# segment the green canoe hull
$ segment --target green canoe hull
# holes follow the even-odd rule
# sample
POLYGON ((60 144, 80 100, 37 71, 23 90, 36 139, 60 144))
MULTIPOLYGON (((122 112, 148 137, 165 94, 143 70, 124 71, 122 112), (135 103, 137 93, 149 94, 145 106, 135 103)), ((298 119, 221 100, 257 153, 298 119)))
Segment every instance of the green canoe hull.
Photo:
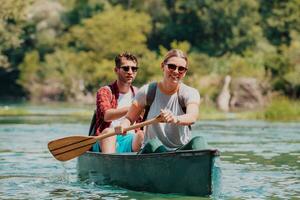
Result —
POLYGON ((79 178, 83 180, 89 179, 97 184, 114 185, 132 190, 159 193, 170 193, 197 196, 209 196, 212 192, 212 171, 214 163, 214 158, 220 154, 217 150, 198 150, 196 151, 182 151, 163 153, 138 155, 134 153, 118 154, 104 154, 93 152, 87 152, 78 158, 77 166, 79 178))

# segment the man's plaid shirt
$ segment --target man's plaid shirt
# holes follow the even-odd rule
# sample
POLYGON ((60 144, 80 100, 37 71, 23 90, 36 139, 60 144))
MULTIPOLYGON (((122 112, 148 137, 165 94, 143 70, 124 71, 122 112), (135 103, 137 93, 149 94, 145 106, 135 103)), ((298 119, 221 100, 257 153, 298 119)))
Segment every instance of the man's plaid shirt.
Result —
MULTIPOLYGON (((118 105, 119 91, 117 84, 117 80, 111 84, 106 86, 101 87, 97 92, 96 103, 96 135, 99 135, 104 129, 109 127, 111 124, 111 122, 105 122, 104 119, 104 115, 107 110, 117 108, 118 105)), ((131 92, 132 90, 134 97, 137 89, 138 88, 131 86, 131 92)))
POLYGON ((99 135, 104 129, 109 127, 111 123, 112 122, 105 122, 104 120, 104 116, 105 112, 109 109, 113 109, 117 108, 117 105, 119 92, 117 84, 117 80, 115 82, 109 85, 101 87, 97 92, 96 101, 96 135, 99 135))

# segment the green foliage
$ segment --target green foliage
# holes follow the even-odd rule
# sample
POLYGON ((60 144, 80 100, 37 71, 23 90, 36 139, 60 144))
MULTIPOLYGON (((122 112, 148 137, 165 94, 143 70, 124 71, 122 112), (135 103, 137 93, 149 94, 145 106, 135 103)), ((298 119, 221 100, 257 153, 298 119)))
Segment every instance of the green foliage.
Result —
MULTIPOLYGON (((222 0, 218 1, 196 0, 183 0, 165 1, 150 0, 146 1, 134 0, 119 1, 113 0, 32 0, 26 1, 20 0, 10 1, 0 0, 0 85, 13 85, 17 83, 26 91, 30 99, 43 100, 43 99, 79 101, 83 96, 94 94, 99 87, 115 79, 113 58, 121 52, 128 51, 137 55, 140 68, 135 84, 139 86, 148 82, 161 79, 161 62, 166 52, 171 48, 178 48, 188 53, 189 62, 189 70, 184 81, 200 90, 205 99, 214 100, 219 89, 218 84, 224 75, 230 75, 234 77, 247 76, 255 77, 262 82, 269 82, 273 90, 279 91, 290 97, 299 98, 300 94, 300 85, 299 81, 300 73, 299 55, 300 49, 300 20, 299 16, 300 4, 298 0, 285 1, 273 0, 268 1, 258 0, 249 1, 245 0, 238 1, 222 0)), ((4 91, 9 95, 22 94, 16 86, 4 91)))
POLYGON ((300 97, 300 48, 300 34, 296 33, 297 32, 292 32, 291 34, 291 38, 292 38, 290 46, 284 52, 285 57, 287 57, 289 66, 288 69, 287 74, 286 72, 283 76, 283 80, 287 82, 288 84, 289 89, 286 91, 291 93, 289 95, 295 98, 300 97))
POLYGON ((63 6, 59 2, 55 1, 39 0, 30 6, 27 11, 27 16, 28 24, 34 24, 36 30, 34 39, 32 40, 35 42, 35 46, 40 49, 43 48, 52 48, 55 43, 56 37, 61 34, 65 24, 62 23, 62 14, 65 10, 63 6))
POLYGON ((201 76, 209 74, 213 72, 214 70, 213 71, 212 59, 206 54, 195 52, 191 52, 189 55, 189 69, 187 74, 188 76, 193 75, 197 75, 201 76))
POLYGON ((156 59, 155 54, 150 52, 146 47, 146 39, 145 34, 151 27, 148 22, 149 16, 131 11, 126 11, 118 7, 100 13, 88 19, 82 21, 82 24, 73 26, 70 31, 63 35, 55 42, 60 46, 51 53, 45 54, 42 59, 37 58, 30 54, 25 58, 24 63, 20 68, 21 73, 20 82, 29 92, 33 99, 45 96, 50 99, 65 100, 77 100, 88 93, 95 93, 100 86, 112 81, 116 78, 113 71, 114 65, 113 58, 123 50, 129 50, 134 54, 138 55, 141 67, 144 69, 142 75, 137 78, 137 83, 142 84, 155 73, 152 66, 153 61, 156 59), (33 84, 33 83, 39 86, 33 90, 28 86, 33 84), (39 68, 37 67, 36 60, 41 61, 39 68), (38 76, 40 80, 31 77, 33 76, 38 76), (31 76, 26 75, 30 73, 34 74, 31 76), (41 88, 48 88, 42 91, 41 88), (51 84, 52 88, 47 87, 51 84), (141 21, 135 19, 143 19, 141 21), (127 27, 121 29, 119 27, 127 27))
POLYGON ((0 116, 24 116, 29 114, 30 113, 26 110, 21 108, 16 108, 4 107, 0 107, 0 116))
POLYGON ((6 68, 4 69, 13 68, 17 67, 12 65, 8 55, 5 52, 10 49, 15 49, 19 47, 22 43, 22 37, 25 18, 25 12, 27 8, 34 0, 26 1, 20 0, 12 1, 0 0, 0 57, 0 68, 6 68))
POLYGON ((300 1, 298 0, 280 1, 282 0, 270 0, 266 1, 262 0, 260 2, 260 13, 262 17, 262 26, 264 30, 265 35, 271 42, 271 43, 276 45, 289 44, 291 40, 291 31, 293 30, 300 31, 300 1))
POLYGON ((16 21, 24 20, 25 18, 25 12, 29 5, 36 1, 37 0, 30 0, 26 1, 20 0, 9 1, 5 0, 0 0, 1 7, 0 8, 0 19, 6 20, 9 19, 13 19, 16 21))
POLYGON ((149 51, 148 49, 144 49, 143 52, 139 52, 141 53, 136 55, 138 55, 139 65, 140 68, 136 77, 134 84, 140 86, 148 82, 154 81, 155 80, 159 80, 161 77, 161 72, 160 65, 161 61, 154 52, 149 51))
POLYGON ((147 14, 137 13, 133 11, 126 11, 119 7, 114 8, 110 9, 96 15, 91 18, 84 20, 83 21, 82 25, 78 25, 71 28, 70 33, 70 39, 69 43, 74 43, 76 48, 80 49, 96 51, 99 57, 103 57, 112 59, 119 53, 125 51, 129 51, 133 53, 138 53, 142 50, 146 48, 146 34, 150 31, 151 27, 149 22, 150 18, 147 14))
POLYGON ((176 1, 167 1, 166 5, 168 6, 169 14, 166 14, 167 17, 162 22, 161 28, 153 33, 157 46, 160 44, 167 47, 174 39, 178 41, 187 41, 194 45, 192 47, 211 55, 221 55, 229 51, 240 53, 248 47, 255 45, 258 39, 262 37, 262 33, 261 28, 257 25, 260 19, 258 11, 259 7, 259 3, 256 1, 232 1, 228 0, 218 1, 201 1, 195 0, 187 1, 180 0, 176 1))
POLYGON ((219 110, 215 109, 217 108, 210 105, 202 104, 200 106, 199 112, 199 116, 200 120, 208 120, 225 119, 227 118, 226 113, 218 111, 219 110))
POLYGON ((272 79, 272 84, 275 90, 278 90, 292 97, 296 98, 300 96, 300 80, 299 82, 300 68, 299 60, 300 54, 300 43, 299 34, 295 32, 292 32, 293 37, 289 46, 283 45, 279 48, 279 52, 277 53, 270 54, 266 56, 265 63, 265 68, 271 73, 272 79))
POLYGON ((267 108, 264 115, 265 115, 265 119, 272 120, 300 120, 300 103, 296 101, 292 101, 287 99, 288 98, 279 98, 272 101, 272 102, 267 108))
POLYGON ((207 40, 201 41, 201 48, 207 52, 211 54, 218 55, 223 54, 228 51, 232 51, 238 53, 242 53, 247 47, 255 46, 256 42, 262 37, 261 28, 257 24, 260 18, 258 12, 259 5, 257 1, 249 1, 245 0, 241 1, 235 1, 226 0, 217 2, 211 1, 202 1, 201 10, 197 13, 200 19, 200 30, 203 30, 204 34, 202 38, 207 38, 207 40))
POLYGON ((33 52, 28 52, 25 56, 23 63, 19 66, 20 72, 21 72, 19 78, 18 82, 30 93, 32 94, 35 92, 34 88, 34 84, 39 83, 40 79, 39 74, 40 66, 40 62, 39 53, 36 51, 31 51, 33 52))
POLYGON ((258 80, 263 80, 265 76, 265 70, 263 66, 264 65, 256 65, 256 61, 255 58, 247 57, 243 57, 236 55, 231 55, 228 61, 230 64, 231 65, 229 74, 233 76, 234 77, 246 76, 247 77, 254 77, 260 79, 258 80))
POLYGON ((70 26, 78 24, 84 19, 89 18, 96 14, 96 13, 101 12, 106 8, 110 7, 109 3, 105 0, 71 0, 73 1, 67 0, 62 0, 61 2, 67 10, 64 17, 65 17, 66 22, 67 26, 70 26))
POLYGON ((101 80, 102 77, 107 78, 106 73, 100 73, 100 70, 106 71, 105 69, 108 65, 104 65, 100 68, 99 63, 94 60, 95 56, 94 52, 76 52, 69 50, 58 50, 51 54, 46 55, 43 65, 42 73, 45 78, 43 80, 43 84, 50 84, 54 86, 55 91, 59 95, 65 100, 75 100, 81 96, 86 91, 90 84, 98 85, 95 78, 98 74, 98 80, 101 80), (99 73, 101 75, 99 78, 99 73))

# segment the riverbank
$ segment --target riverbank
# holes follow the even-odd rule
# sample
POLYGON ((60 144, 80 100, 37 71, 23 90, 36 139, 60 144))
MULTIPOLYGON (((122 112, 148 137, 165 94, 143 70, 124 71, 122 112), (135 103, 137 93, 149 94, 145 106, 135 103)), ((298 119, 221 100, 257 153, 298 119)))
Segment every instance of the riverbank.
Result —
POLYGON ((64 123, 72 123, 76 122, 85 123, 89 123, 93 113, 93 105, 80 105, 65 103, 58 103, 38 104, 34 104, 27 102, 17 103, 0 103, 0 123, 27 123, 31 124, 50 123, 55 123, 59 122, 64 123))
POLYGON ((206 106, 202 105, 200 109, 200 119, 222 120, 227 119, 246 119, 255 120, 278 121, 300 121, 300 101, 294 101, 283 97, 272 101, 270 104, 265 107, 260 108, 255 110, 248 110, 236 112, 229 112, 227 113, 218 111, 214 106, 206 106))

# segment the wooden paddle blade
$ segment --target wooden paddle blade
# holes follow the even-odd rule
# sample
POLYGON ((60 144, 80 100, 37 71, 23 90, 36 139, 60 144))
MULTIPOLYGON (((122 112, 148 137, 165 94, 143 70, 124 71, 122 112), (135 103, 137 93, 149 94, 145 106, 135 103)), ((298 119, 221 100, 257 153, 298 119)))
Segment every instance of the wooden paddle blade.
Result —
POLYGON ((90 149, 92 146, 96 141, 96 139, 92 137, 82 136, 69 136, 71 137, 67 137, 52 141, 48 143, 48 148, 51 153, 57 160, 62 161, 66 161, 74 158, 81 155, 90 149))

